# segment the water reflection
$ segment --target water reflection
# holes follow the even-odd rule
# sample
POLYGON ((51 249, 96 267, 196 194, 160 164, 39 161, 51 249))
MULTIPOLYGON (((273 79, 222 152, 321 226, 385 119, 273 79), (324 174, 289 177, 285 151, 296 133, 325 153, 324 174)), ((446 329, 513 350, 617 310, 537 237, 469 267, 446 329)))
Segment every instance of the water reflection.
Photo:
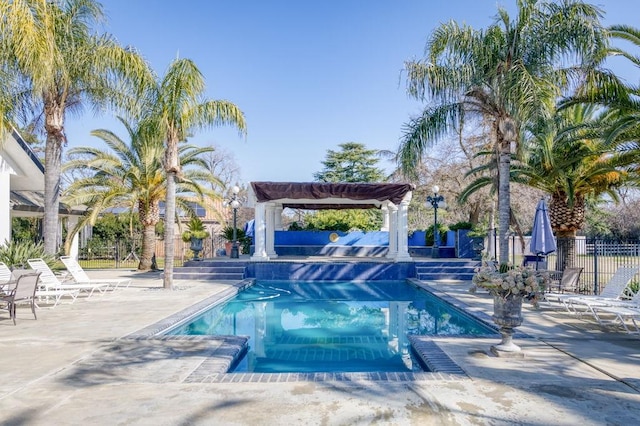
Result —
POLYGON ((394 281, 368 283, 260 282, 223 305, 214 308, 173 334, 245 335, 250 337, 250 350, 240 369, 248 371, 310 372, 315 371, 402 371, 421 370, 411 356, 407 335, 448 335, 487 334, 487 329, 458 314, 441 301, 425 292, 403 282, 394 281))

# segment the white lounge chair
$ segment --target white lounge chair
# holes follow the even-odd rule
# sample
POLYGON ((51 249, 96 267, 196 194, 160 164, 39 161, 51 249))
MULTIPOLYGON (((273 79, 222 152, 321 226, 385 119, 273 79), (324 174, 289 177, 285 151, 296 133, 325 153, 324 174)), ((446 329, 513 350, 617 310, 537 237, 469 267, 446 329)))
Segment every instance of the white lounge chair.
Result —
POLYGON ((609 281, 600 295, 586 295, 578 296, 574 295, 562 296, 558 299, 565 305, 568 311, 581 315, 585 313, 589 313, 597 319, 597 315, 593 308, 600 306, 606 306, 621 300, 624 296, 629 294, 628 285, 640 269, 637 267, 619 267, 614 275, 609 281))
POLYGON ((67 256, 61 256, 60 259, 73 278, 75 282, 79 283, 100 284, 106 284, 114 290, 122 285, 128 287, 131 283, 131 279, 93 279, 89 277, 79 263, 74 258, 67 256))
POLYGON ((601 325, 618 324, 629 334, 640 334, 640 306, 637 305, 640 303, 640 296, 638 302, 634 308, 634 306, 621 304, 619 305, 603 306, 595 307, 594 310, 596 313, 596 318, 601 325), (614 319, 606 319, 602 317, 602 314, 610 314, 614 316, 614 319))
POLYGON ((28 259, 27 262, 31 268, 41 273, 40 279, 42 287, 46 290, 76 290, 88 293, 86 297, 90 297, 97 290, 101 293, 105 293, 110 284, 106 283, 99 284, 87 283, 74 283, 66 284, 62 283, 49 267, 43 259, 28 259))
POLYGON ((599 324, 604 326, 614 324, 621 325, 628 333, 633 334, 640 333, 640 329, 636 320, 640 320, 640 290, 631 299, 615 300, 608 300, 602 301, 598 304, 592 303, 591 307, 594 317, 599 324), (631 320, 631 325, 635 330, 630 329, 625 320, 631 320))
POLYGON ((11 275, 11 271, 8 266, 4 263, 0 261, 0 285, 4 284, 10 281, 11 281, 12 276, 11 275))

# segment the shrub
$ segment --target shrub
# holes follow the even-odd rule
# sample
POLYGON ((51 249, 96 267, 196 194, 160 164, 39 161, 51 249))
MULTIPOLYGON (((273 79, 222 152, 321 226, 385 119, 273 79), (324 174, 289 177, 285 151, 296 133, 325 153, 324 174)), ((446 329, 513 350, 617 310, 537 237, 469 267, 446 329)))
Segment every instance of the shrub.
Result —
POLYGON ((463 230, 469 230, 473 228, 473 224, 469 222, 464 221, 461 221, 448 226, 451 231, 463 230))
MULTIPOLYGON (((425 236, 425 246, 434 246, 434 225, 432 225, 426 229, 425 236)), ((446 243, 446 233, 448 229, 444 224, 438 223, 438 230, 440 238, 440 242, 439 245, 446 243)))
POLYGON ((39 258, 43 259, 51 268, 55 262, 55 257, 51 255, 45 254, 44 245, 40 243, 37 244, 30 241, 12 241, 10 242, 5 240, 4 245, 0 246, 0 261, 4 263, 11 269, 26 269, 30 266, 26 263, 28 259, 39 258))

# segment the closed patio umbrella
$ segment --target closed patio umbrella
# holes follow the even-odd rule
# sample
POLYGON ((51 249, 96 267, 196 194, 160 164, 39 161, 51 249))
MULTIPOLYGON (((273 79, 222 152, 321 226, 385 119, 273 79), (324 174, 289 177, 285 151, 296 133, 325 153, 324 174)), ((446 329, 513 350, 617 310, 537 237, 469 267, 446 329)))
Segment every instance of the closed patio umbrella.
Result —
POLYGON ((532 231, 532 235, 530 243, 530 251, 536 255, 536 270, 537 268, 537 260, 540 255, 545 256, 557 250, 556 240, 553 234, 545 200, 541 199, 537 206, 532 231))

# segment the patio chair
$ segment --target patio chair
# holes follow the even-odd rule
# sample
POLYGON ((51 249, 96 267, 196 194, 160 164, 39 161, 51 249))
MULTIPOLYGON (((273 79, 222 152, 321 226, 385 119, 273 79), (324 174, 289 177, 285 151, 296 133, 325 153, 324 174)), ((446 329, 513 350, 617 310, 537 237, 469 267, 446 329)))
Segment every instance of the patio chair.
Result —
POLYGON ((558 308, 564 309, 564 304, 559 300, 563 297, 575 296, 578 291, 578 284, 584 268, 578 267, 567 267, 562 272, 558 271, 550 271, 550 275, 552 280, 548 290, 543 295, 542 302, 553 308, 557 307, 558 308), (551 302, 556 302, 555 304, 551 302))
POLYGON ((0 297, 0 301, 7 304, 6 308, 8 309, 10 317, 13 321, 14 325, 16 325, 16 306, 20 303, 28 303, 30 306, 35 319, 37 320, 36 312, 35 295, 40 274, 39 272, 31 272, 20 275, 5 296, 0 297))
POLYGON ((73 258, 69 256, 61 256, 60 259, 73 278, 75 282, 79 283, 100 284, 108 284, 113 290, 117 289, 121 284, 127 289, 131 283, 131 279, 94 279, 90 278, 78 262, 73 258))
POLYGON ((43 289, 51 291, 60 290, 75 290, 87 293, 87 297, 91 297, 96 290, 104 294, 109 286, 109 283, 77 283, 63 284, 49 267, 43 259, 28 259, 27 262, 31 268, 41 273, 40 279, 43 289))
MULTIPOLYGON (((55 307, 61 301, 63 297, 67 297, 71 298, 71 304, 75 301, 80 290, 75 289, 43 289, 38 286, 35 293, 36 301, 34 306, 39 307, 38 303, 37 301, 49 303, 53 303, 51 307, 55 307)), ((11 280, 9 284, 16 282, 21 275, 33 273, 33 269, 14 269, 11 273, 11 280)))
POLYGON ((608 282, 600 295, 580 295, 582 296, 568 294, 558 296, 561 303, 563 303, 567 311, 580 315, 585 313, 589 313, 595 317, 598 317, 593 307, 601 306, 605 306, 612 303, 615 304, 628 294, 628 285, 640 269, 637 267, 619 267, 614 275, 608 282))

